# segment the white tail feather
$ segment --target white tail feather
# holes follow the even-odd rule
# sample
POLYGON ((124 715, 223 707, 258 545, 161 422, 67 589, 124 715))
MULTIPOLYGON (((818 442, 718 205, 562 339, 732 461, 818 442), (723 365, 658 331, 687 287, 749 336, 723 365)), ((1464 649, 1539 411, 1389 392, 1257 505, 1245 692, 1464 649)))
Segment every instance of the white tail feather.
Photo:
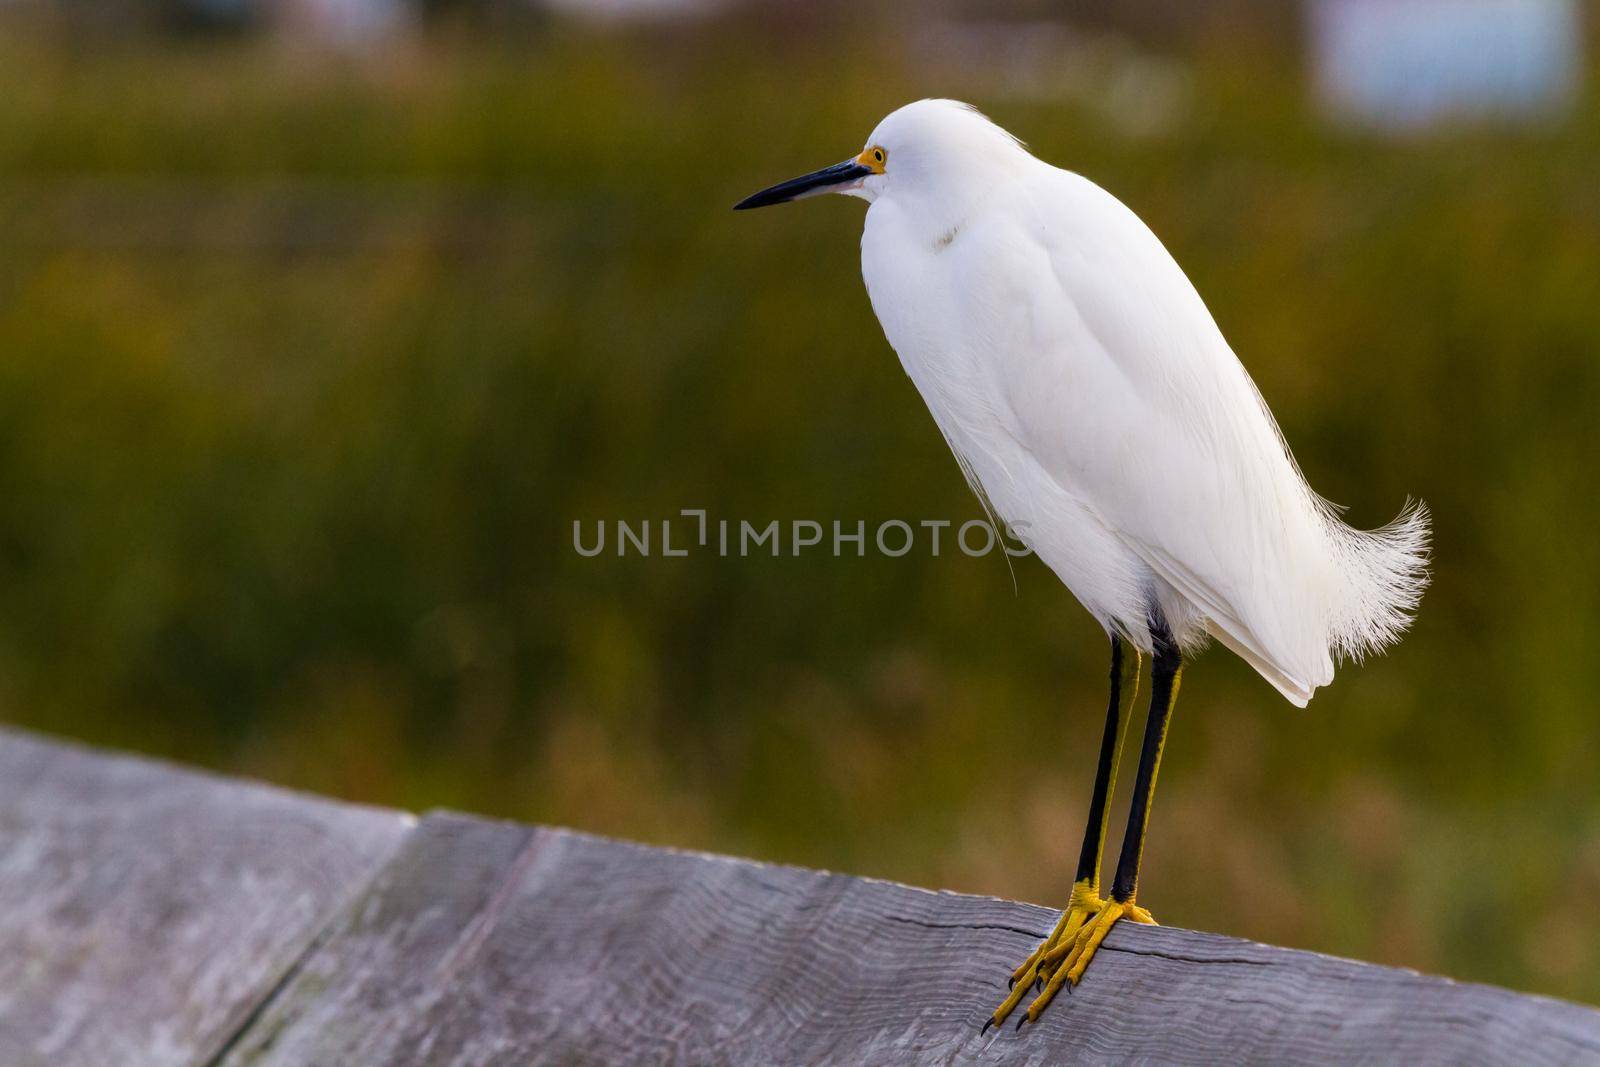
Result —
POLYGON ((1412 614, 1426 586, 1430 541, 1430 516, 1424 503, 1409 500, 1399 516, 1388 525, 1371 531, 1354 531, 1332 513, 1325 513, 1331 543, 1339 561, 1339 570, 1349 578, 1348 592, 1331 617, 1331 644, 1338 657, 1359 660, 1366 654, 1378 652, 1395 641, 1410 626, 1412 614))

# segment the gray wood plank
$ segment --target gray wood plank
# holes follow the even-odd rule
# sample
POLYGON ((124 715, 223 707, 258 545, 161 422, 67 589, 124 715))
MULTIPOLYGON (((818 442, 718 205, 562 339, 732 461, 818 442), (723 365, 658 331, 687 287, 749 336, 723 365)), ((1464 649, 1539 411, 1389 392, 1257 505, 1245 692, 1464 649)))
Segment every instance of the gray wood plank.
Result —
POLYGON ((712 1064, 1183 1063, 1600 1064, 1600 1012, 1579 1005, 1173 928, 1118 927, 1083 984, 1023 1031, 978 1034, 979 1022, 1004 992, 1004 976, 1053 922, 1054 913, 1035 906, 719 857, 653 849, 563 831, 430 815, 233 1049, 224 1067, 524 1067, 531 1064, 712 1064))
POLYGON ((3 728, 0 732, 0 1063, 8 1067, 200 1067, 216 1058, 332 920, 392 853, 415 820, 399 813, 356 807, 186 771, 142 759, 113 757, 3 728))

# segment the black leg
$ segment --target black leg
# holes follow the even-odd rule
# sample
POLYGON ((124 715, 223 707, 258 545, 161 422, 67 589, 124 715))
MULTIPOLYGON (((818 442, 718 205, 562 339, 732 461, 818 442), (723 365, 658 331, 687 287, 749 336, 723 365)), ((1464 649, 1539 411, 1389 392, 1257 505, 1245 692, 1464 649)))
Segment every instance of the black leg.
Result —
POLYGON ((1111 643, 1110 692, 1098 763, 1076 878, 1077 882, 1090 884, 1098 894, 1109 804, 1114 791, 1118 765, 1126 729, 1124 704, 1132 701, 1138 683, 1139 657, 1136 651, 1130 656, 1121 639, 1113 634, 1111 643))
POLYGON ((1141 656, 1115 635, 1111 639, 1110 696, 1078 871, 1070 898, 1055 927, 1042 944, 1011 974, 1012 993, 984 1024, 984 1030, 1003 1021, 1035 981, 1042 982, 1050 972, 1049 968, 1069 951, 1080 928, 1103 907, 1100 884, 1101 864, 1110 798, 1114 795, 1117 773, 1131 705, 1137 691, 1141 656))
MULTIPOLYGON (((1182 665, 1181 654, 1168 628, 1157 613, 1150 622, 1154 648, 1151 704, 1140 758, 1134 797, 1109 901, 1099 901, 1092 914, 1073 929, 1065 929, 1066 915, 1047 944, 1053 945, 1023 976, 1048 974, 1048 981, 1019 1023, 1034 1020, 1067 982, 1077 982, 1114 925, 1125 918, 1142 923, 1155 922, 1148 912, 1134 904, 1151 799, 1182 665)), ((1090 832, 1097 841, 1103 837, 1104 806, 1114 781, 1116 743, 1108 761, 1102 744, 1102 777, 1108 779, 1104 797, 1097 785, 1092 818, 1098 816, 1099 827, 1092 820, 1090 832), (1109 761, 1111 772, 1103 773, 1109 761)), ((991 1018, 1000 1023, 1015 1004, 1019 990, 1013 989, 1012 995, 991 1018)), ((1098 868, 1086 843, 1080 874, 1098 868)), ((1115 716, 1124 717, 1114 698, 1115 716)), ((1071 914, 1082 915, 1083 911, 1076 908, 1071 914)), ((1127 676, 1114 671, 1114 678, 1127 676)), ((1075 900, 1081 889, 1075 885, 1075 900)))
POLYGON ((1112 899, 1120 903, 1129 903, 1135 899, 1149 811, 1172 707, 1178 690, 1182 664, 1181 655, 1167 625, 1157 616, 1151 623, 1154 646, 1151 701, 1128 823, 1112 888, 1112 899))

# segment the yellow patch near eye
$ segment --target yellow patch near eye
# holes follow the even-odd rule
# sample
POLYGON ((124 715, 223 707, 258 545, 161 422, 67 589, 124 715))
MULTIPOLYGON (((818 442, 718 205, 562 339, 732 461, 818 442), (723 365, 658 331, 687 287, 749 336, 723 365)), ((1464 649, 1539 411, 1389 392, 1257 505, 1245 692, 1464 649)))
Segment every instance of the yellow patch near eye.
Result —
POLYGON ((883 174, 885 170, 886 158, 886 151, 878 146, 871 146, 857 156, 855 162, 860 165, 868 167, 875 174, 883 174))

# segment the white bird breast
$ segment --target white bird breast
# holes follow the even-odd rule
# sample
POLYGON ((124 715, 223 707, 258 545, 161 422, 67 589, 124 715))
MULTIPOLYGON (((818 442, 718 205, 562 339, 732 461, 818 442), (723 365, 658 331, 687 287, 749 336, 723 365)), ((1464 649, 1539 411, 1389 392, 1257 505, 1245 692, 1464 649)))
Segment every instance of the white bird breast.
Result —
POLYGON ((1039 279, 1053 279, 1050 257, 1038 239, 1021 229, 1013 213, 995 206, 929 241, 916 220, 891 197, 882 197, 869 210, 863 241, 863 274, 873 306, 886 335, 972 484, 1004 520, 1022 529, 1026 540, 1092 614, 1109 625, 1130 619, 1138 643, 1149 646, 1145 628, 1147 571, 1086 504, 1083 467, 1102 461, 1102 422, 1128 406, 1127 381, 1097 360, 1069 294, 1058 285, 1040 286, 1039 279), (1060 422, 1060 435, 1073 439, 1066 449, 1034 439, 1029 423, 1060 422), (1043 456, 1063 452, 1051 469, 1043 456))

